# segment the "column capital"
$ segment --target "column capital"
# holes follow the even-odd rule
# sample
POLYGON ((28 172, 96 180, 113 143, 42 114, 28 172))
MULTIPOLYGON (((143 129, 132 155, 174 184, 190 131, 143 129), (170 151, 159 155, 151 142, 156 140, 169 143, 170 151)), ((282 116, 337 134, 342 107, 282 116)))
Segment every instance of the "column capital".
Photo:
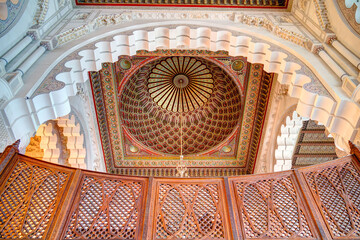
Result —
POLYGON ((324 51, 324 47, 321 45, 317 45, 319 46, 314 46, 313 50, 313 54, 314 53, 318 55, 321 51, 324 51))
POLYGON ((42 40, 40 43, 40 45, 46 48, 46 49, 51 51, 52 50, 56 48, 58 43, 57 38, 55 37, 49 40, 42 40))
POLYGON ((52 47, 50 42, 46 41, 41 41, 40 44, 40 46, 45 48, 47 50, 52 50, 52 47))
POLYGON ((30 37, 34 40, 39 40, 40 38, 40 36, 37 30, 33 29, 31 30, 30 30, 25 34, 30 37))
POLYGON ((335 34, 327 36, 326 40, 325 41, 326 43, 332 45, 333 42, 337 40, 337 38, 335 34))

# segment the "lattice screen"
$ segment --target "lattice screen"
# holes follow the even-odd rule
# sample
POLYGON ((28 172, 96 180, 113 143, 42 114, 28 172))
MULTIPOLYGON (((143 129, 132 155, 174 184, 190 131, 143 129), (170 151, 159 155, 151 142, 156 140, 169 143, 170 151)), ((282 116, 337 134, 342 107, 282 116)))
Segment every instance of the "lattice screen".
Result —
POLYGON ((1 186, 0 201, 0 239, 46 239, 48 229, 59 206, 59 202, 61 198, 72 171, 62 169, 59 165, 55 169, 48 166, 45 167, 30 161, 24 161, 20 160, 16 164, 11 173, 4 180, 1 186))
POLYGON ((64 239, 141 239, 139 231, 143 216, 142 213, 145 196, 144 197, 145 183, 144 179, 130 178, 115 176, 104 178, 103 174, 84 174, 77 197, 70 215, 71 217, 65 234, 64 239))
POLYGON ((226 218, 224 206, 224 198, 221 187, 221 180, 206 183, 197 181, 185 180, 180 183, 176 183, 173 181, 158 181, 156 191, 158 194, 155 208, 156 224, 153 239, 230 239, 227 232, 228 224, 226 218))
POLYGON ((350 161, 343 161, 336 164, 328 165, 324 168, 308 168, 300 171, 302 172, 309 186, 317 204, 321 210, 322 215, 333 238, 341 238, 360 237, 360 176, 358 168, 350 161))
POLYGON ((208 239, 218 240, 255 239, 360 239, 360 174, 359 165, 360 153, 327 163, 289 171, 270 174, 252 175, 224 178, 179 179, 153 178, 113 175, 70 168, 41 161, 18 154, 15 145, 6 149, 0 157, 0 239, 42 239, 51 240, 79 239, 103 240, 112 239, 121 240, 130 239, 176 240, 185 239, 189 240, 208 239))
POLYGON ((287 172, 284 177, 277 174, 269 175, 262 177, 247 176, 232 179, 232 184, 234 189, 237 207, 239 213, 240 221, 243 223, 242 230, 246 237, 250 239, 267 238, 273 239, 284 238, 293 238, 316 239, 315 231, 309 223, 310 219, 297 189, 296 189, 292 172, 287 172))

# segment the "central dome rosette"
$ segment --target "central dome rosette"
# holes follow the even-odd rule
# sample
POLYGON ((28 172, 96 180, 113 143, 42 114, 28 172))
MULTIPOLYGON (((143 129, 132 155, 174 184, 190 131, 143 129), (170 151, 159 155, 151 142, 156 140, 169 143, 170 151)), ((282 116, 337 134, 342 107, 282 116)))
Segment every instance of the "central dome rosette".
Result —
POLYGON ((209 59, 201 57, 174 56, 158 58, 138 68, 128 79, 124 84, 119 96, 120 117, 127 134, 138 146, 142 146, 150 152, 175 156, 180 155, 180 119, 182 119, 183 137, 183 155, 200 155, 221 147, 225 140, 230 138, 234 134, 239 122, 241 114, 241 96, 240 91, 236 83, 223 67, 209 59))
POLYGON ((213 77, 206 65, 194 58, 181 56, 179 57, 172 57, 162 61, 153 68, 148 81, 148 87, 150 95, 154 101, 156 103, 161 107, 169 111, 178 112, 185 112, 192 111, 204 105, 210 97, 213 91, 213 77))

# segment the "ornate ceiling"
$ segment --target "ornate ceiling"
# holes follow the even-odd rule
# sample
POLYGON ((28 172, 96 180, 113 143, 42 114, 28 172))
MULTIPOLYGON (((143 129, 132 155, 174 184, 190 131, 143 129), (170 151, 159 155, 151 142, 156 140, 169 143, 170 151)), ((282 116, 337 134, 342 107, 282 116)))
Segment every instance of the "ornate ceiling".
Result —
POLYGON ((210 0, 199 0, 195 1, 185 0, 150 0, 152 1, 144 0, 96 0, 75 0, 76 5, 81 5, 102 6, 106 5, 111 6, 149 6, 172 7, 216 7, 239 8, 286 8, 291 0, 262 0, 258 1, 248 0, 231 0, 227 1, 217 0, 218 1, 210 0))
POLYGON ((303 121, 303 126, 299 134, 295 148, 292 160, 292 166, 295 168, 317 164, 333 160, 337 158, 336 149, 333 138, 327 136, 326 131, 324 125, 318 125, 315 121, 311 120, 303 121))
POLYGON ((183 155, 197 155, 207 153, 227 139, 233 136, 239 121, 241 112, 241 101, 240 92, 236 84, 228 74, 215 63, 198 57, 176 56, 159 58, 141 67, 132 75, 118 94, 120 99, 120 115, 125 131, 131 140, 140 144, 154 154, 180 156, 181 135, 180 126, 182 124, 183 142, 183 155))
POLYGON ((252 173, 258 148, 273 76, 263 71, 263 65, 247 63, 246 58, 240 57, 231 57, 225 52, 218 52, 187 50, 160 50, 155 52, 139 51, 134 57, 123 56, 115 63, 105 63, 100 71, 90 73, 101 138, 108 171, 121 174, 174 176, 180 153, 184 154, 184 160, 189 169, 190 176, 214 176, 252 173))

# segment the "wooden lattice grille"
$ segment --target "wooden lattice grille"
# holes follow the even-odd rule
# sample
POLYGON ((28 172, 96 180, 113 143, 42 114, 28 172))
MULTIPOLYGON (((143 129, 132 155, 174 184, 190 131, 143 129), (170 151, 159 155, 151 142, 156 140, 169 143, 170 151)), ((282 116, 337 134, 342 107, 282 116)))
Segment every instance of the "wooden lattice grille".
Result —
POLYGON ((187 180, 180 183, 172 181, 158 181, 156 187, 157 199, 155 205, 155 229, 153 239, 229 239, 228 235, 226 231, 227 224, 224 206, 224 197, 221 190, 221 181, 201 182, 194 180, 187 180))
POLYGON ((141 179, 110 176, 105 178, 98 174, 92 173, 90 174, 84 174, 77 196, 68 226, 66 228, 66 233, 63 239, 140 239, 139 235, 140 225, 142 218, 141 211, 143 207, 145 184, 145 180, 141 179))
POLYGON ((12 171, 2 182, 0 196, 0 239, 46 239, 48 229, 58 208, 67 183, 68 183, 72 171, 62 169, 57 165, 55 169, 50 166, 43 166, 31 161, 26 161, 18 160, 12 171))
POLYGON ((318 165, 278 173, 221 178, 160 178, 124 176, 100 173, 65 167, 34 159, 19 154, 15 145, 8 147, 0 157, 0 239, 47 239, 51 240, 80 239, 104 240, 109 239, 152 239, 157 240, 194 239, 222 239, 226 240, 237 239, 360 239, 360 150, 351 156, 318 165))
POLYGON ((242 222, 242 231, 247 239, 269 239, 290 238, 317 239, 316 231, 309 223, 311 220, 307 212, 296 185, 293 173, 290 171, 279 174, 273 174, 260 177, 256 176, 243 177, 239 179, 235 178, 231 180, 234 191, 239 218, 239 222, 242 222))
POLYGON ((302 169, 300 170, 305 178, 310 188, 316 204, 319 206, 322 215, 331 234, 334 239, 341 238, 360 238, 360 177, 359 170, 352 161, 340 161, 336 164, 330 165, 325 165, 325 167, 318 166, 318 168, 314 168, 302 169))

